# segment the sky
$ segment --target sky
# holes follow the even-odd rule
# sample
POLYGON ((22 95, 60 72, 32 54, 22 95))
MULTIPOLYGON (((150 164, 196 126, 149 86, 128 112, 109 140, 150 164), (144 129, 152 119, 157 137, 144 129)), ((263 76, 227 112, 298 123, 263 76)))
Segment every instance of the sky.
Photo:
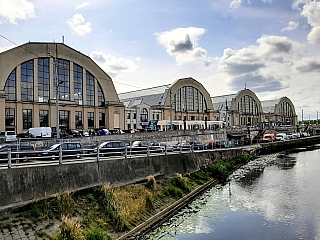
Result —
POLYGON ((62 42, 92 58, 113 80, 117 93, 121 93, 173 83, 177 79, 191 77, 203 84, 211 96, 215 96, 235 93, 245 88, 252 90, 261 101, 288 97, 293 102, 299 119, 310 119, 320 118, 320 0, 172 0, 168 1, 150 0, 93 0, 89 1, 35 0, 0 0, 0 52, 28 42, 62 42))

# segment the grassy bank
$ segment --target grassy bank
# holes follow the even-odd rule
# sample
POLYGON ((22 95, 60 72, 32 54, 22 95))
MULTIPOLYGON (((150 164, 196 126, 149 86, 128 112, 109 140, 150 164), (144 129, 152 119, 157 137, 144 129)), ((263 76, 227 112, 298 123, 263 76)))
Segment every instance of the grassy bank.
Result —
POLYGON ((80 239, 96 240, 115 239, 136 226, 142 223, 147 219, 159 212, 207 181, 214 178, 224 182, 231 172, 239 165, 245 164, 249 159, 250 155, 244 154, 234 159, 226 160, 219 160, 214 164, 203 168, 196 172, 190 173, 183 176, 177 173, 174 177, 167 179, 157 180, 151 175, 146 177, 145 183, 117 187, 105 185, 73 193, 67 191, 60 193, 57 197, 38 201, 30 205, 23 211, 13 218, 9 219, 0 219, 0 232, 6 229, 10 231, 18 225, 26 230, 32 230, 39 239, 50 239, 54 240, 71 239, 80 239))

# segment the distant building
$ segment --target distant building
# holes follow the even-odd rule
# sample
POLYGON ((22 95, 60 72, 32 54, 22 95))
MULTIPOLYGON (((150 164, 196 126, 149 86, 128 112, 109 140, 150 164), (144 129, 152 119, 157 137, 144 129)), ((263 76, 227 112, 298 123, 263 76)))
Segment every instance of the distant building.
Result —
POLYGON ((153 124, 158 120, 165 120, 172 121, 176 120, 203 121, 213 119, 214 115, 214 111, 209 93, 207 91, 202 84, 192 78, 177 79, 173 84, 170 84, 151 88, 129 92, 119 94, 119 100, 125 104, 125 114, 126 118, 125 123, 125 129, 150 129, 155 128, 153 124))
POLYGON ((120 101, 124 102, 125 108, 125 129, 148 129, 155 130, 157 121, 162 120, 166 120, 174 125, 173 121, 185 120, 190 121, 223 121, 225 126, 237 126, 296 125, 297 121, 297 117, 294 106, 290 99, 285 97, 276 100, 264 101, 261 102, 254 92, 248 89, 241 90, 234 94, 211 97, 201 83, 192 78, 177 79, 173 84, 171 84, 119 94, 120 101))
POLYGON ((30 42, 1 53, 0 54, 0 104, 1 108, 0 121, 0 130, 14 130, 18 132, 27 131, 30 127, 47 126, 56 127, 56 113, 58 109, 60 128, 71 129, 91 129, 100 127, 109 129, 124 128, 124 104, 120 102, 111 78, 91 59, 87 56, 62 43, 34 43, 30 42), (56 108, 56 88, 58 91, 58 108, 56 108))
POLYGON ((269 125, 297 125, 297 117, 294 106, 290 99, 286 97, 274 100, 262 101, 259 100, 255 93, 248 89, 244 89, 234 94, 211 97, 213 105, 216 112, 216 120, 221 120, 225 122, 227 126, 257 126, 263 124, 264 126, 269 125))

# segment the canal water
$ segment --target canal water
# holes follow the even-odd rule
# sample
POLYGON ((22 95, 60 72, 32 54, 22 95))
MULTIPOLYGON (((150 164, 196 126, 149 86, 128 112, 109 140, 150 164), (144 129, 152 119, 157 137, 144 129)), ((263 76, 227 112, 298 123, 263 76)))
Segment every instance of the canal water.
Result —
POLYGON ((216 186, 206 192, 186 207, 164 224, 140 239, 181 239, 185 240, 218 239, 247 239, 320 239, 320 150, 312 150, 293 153, 275 154, 262 156, 246 165, 231 175, 229 183, 223 186, 216 186))

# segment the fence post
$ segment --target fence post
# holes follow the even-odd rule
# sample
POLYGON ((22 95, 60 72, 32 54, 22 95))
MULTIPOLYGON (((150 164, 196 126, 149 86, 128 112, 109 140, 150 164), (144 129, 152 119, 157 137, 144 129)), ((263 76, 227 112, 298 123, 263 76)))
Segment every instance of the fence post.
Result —
POLYGON ((98 145, 97 150, 97 160, 99 163, 100 159, 100 147, 98 145))
POLYGON ((125 146, 125 158, 127 158, 127 146, 125 146))
POLYGON ((11 149, 8 149, 8 168, 11 168, 12 164, 12 163, 11 160, 12 162, 11 155, 11 149))
POLYGON ((165 143, 165 155, 167 155, 167 145, 165 143))
POLYGON ((60 144, 59 151, 59 164, 62 164, 62 147, 60 144))
POLYGON ((147 156, 151 155, 150 154, 149 144, 148 142, 147 149, 147 156))

